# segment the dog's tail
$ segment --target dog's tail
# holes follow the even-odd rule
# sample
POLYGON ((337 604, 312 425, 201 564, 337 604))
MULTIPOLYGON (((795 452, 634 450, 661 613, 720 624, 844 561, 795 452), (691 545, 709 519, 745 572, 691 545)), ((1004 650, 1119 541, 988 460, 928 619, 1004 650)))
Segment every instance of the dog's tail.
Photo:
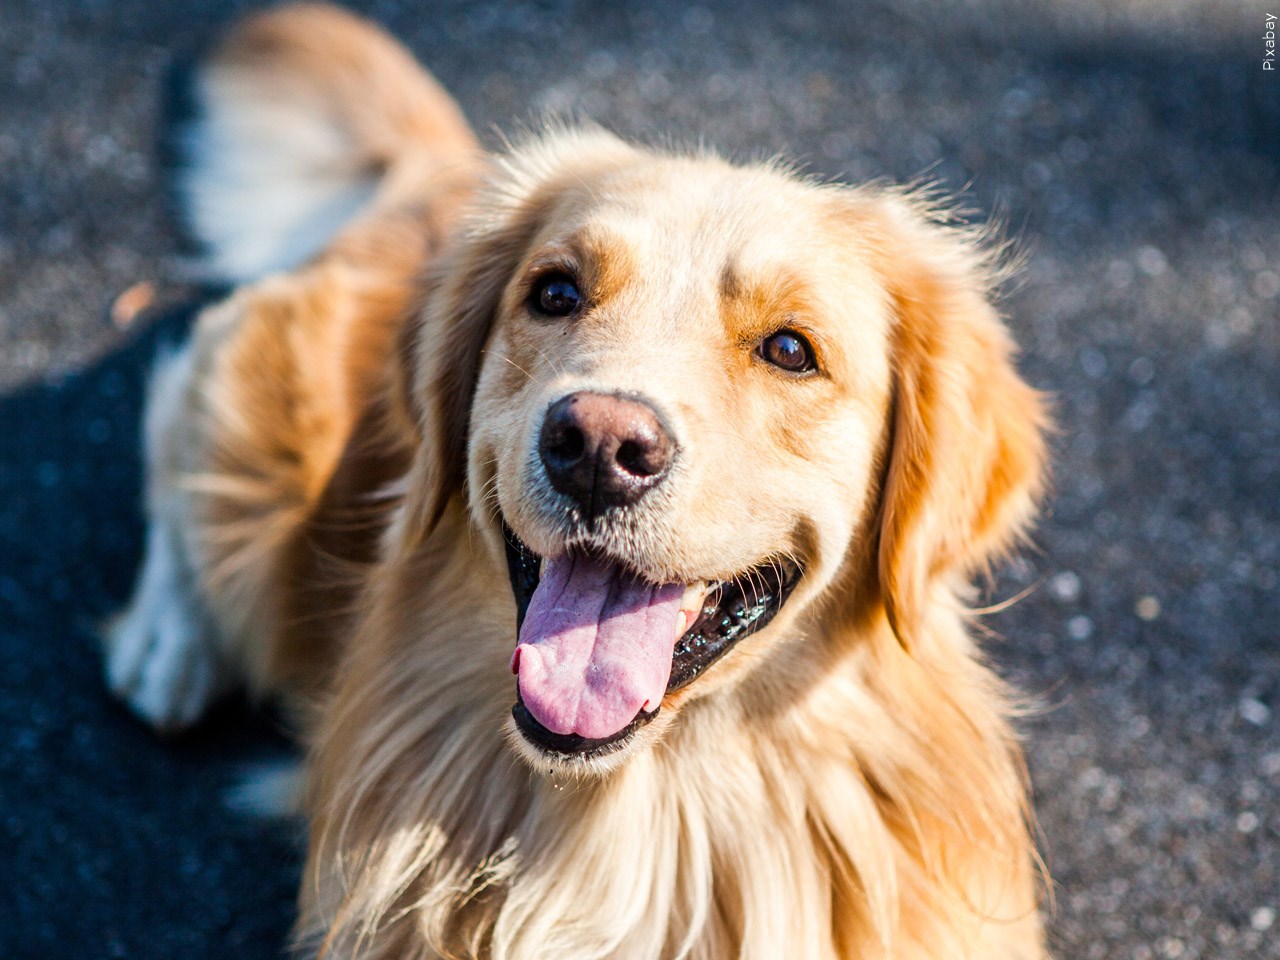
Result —
POLYGON ((178 77, 175 83, 168 155, 174 167, 174 185, 182 217, 207 256, 205 270, 215 278, 240 284, 270 272, 296 267, 321 250, 339 229, 396 181, 396 171, 413 165, 413 179, 473 162, 478 145, 458 106, 404 48, 371 23, 326 4, 300 4, 279 8, 244 21, 204 60, 178 77))

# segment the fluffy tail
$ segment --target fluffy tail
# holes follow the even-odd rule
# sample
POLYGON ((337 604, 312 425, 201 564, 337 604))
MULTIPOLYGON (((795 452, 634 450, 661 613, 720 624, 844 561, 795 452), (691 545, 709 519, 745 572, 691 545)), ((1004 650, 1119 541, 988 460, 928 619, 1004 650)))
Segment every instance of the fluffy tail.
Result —
POLYGON ((473 160, 479 145, 456 104, 403 47, 367 21, 325 4, 300 4, 276 9, 243 21, 185 80, 182 115, 176 117, 171 141, 177 196, 186 223, 207 254, 207 270, 217 278, 240 284, 272 271, 292 269, 319 252, 336 232, 396 180, 395 171, 412 164, 415 178, 473 160))

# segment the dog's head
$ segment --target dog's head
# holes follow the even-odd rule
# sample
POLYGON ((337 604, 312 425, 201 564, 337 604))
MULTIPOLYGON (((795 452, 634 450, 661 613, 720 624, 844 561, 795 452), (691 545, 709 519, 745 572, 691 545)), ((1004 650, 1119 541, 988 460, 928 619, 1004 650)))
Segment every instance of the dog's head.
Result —
POLYGON ((513 638, 513 741, 542 768, 557 762, 604 770, 667 730, 696 699, 730 696, 744 672, 765 669, 780 643, 823 644, 824 630, 788 630, 797 620, 884 614, 901 644, 914 644, 931 582, 979 565, 1012 538, 1029 516, 1041 481, 1042 401, 1013 370, 1009 337, 988 300, 990 261, 969 233, 939 223, 919 200, 900 192, 813 184, 770 166, 736 167, 714 157, 657 155, 597 133, 555 136, 517 151, 503 162, 477 216, 447 258, 420 323, 408 330, 403 396, 420 443, 409 511, 428 530, 450 497, 464 491, 472 520, 495 563, 508 564, 519 636, 513 638))

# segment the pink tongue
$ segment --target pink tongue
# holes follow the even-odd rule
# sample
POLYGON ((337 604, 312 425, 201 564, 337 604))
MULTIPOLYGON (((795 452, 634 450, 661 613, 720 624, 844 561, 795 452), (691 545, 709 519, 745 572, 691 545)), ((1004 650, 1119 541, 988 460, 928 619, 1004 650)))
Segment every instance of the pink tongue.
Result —
POLYGON ((614 736, 630 723, 640 711, 657 709, 666 690, 676 638, 676 620, 684 588, 682 584, 655 585, 637 580, 616 566, 589 557, 564 557, 548 561, 528 608, 510 668, 517 674, 521 699, 532 716, 551 732, 597 739, 614 736))

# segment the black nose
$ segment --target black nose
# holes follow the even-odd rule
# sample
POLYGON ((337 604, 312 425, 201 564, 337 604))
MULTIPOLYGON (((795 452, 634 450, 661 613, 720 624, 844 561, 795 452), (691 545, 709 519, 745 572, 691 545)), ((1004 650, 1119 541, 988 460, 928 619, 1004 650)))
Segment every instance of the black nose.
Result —
POLYGON ((561 398, 548 408, 540 436, 539 453, 553 488, 576 501, 589 519, 609 508, 630 505, 661 481, 672 461, 676 444, 654 409, 644 402, 612 395, 580 391, 561 398))

